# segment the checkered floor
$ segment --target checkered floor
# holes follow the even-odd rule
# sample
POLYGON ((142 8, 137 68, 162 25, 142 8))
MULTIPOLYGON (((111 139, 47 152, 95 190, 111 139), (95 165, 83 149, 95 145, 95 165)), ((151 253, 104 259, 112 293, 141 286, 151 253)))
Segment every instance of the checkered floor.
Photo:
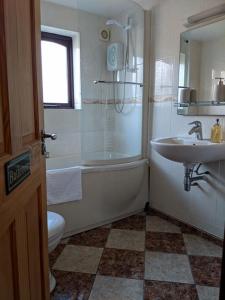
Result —
POLYGON ((219 300, 219 290, 222 248, 219 244, 202 237, 192 229, 175 221, 169 221, 156 213, 148 215, 142 213, 105 226, 76 235, 63 241, 50 256, 50 263, 57 281, 57 285, 51 299, 58 300, 86 300, 180 300, 219 300))

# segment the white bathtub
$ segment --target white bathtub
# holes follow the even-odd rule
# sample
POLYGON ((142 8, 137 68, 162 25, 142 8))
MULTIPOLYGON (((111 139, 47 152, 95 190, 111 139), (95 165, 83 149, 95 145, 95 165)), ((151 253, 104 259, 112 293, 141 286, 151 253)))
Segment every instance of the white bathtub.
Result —
MULTIPOLYGON (((140 212, 144 207, 148 199, 148 167, 147 160, 143 159, 128 163, 109 165, 86 167, 88 166, 81 166, 82 170, 82 178, 83 200, 50 206, 49 205, 48 210, 58 213, 64 216, 66 222, 65 237, 102 225, 107 224, 133 214, 140 212)), ((64 158, 53 158, 47 159, 47 169, 56 169, 74 166, 72 158, 62 157, 64 158)))
POLYGON ((88 166, 104 165, 121 164, 131 162, 133 162, 141 159, 141 156, 139 155, 133 156, 135 155, 129 154, 120 153, 116 152, 112 152, 104 151, 105 152, 101 152, 89 153, 85 155, 85 160, 83 161, 83 165, 88 166))

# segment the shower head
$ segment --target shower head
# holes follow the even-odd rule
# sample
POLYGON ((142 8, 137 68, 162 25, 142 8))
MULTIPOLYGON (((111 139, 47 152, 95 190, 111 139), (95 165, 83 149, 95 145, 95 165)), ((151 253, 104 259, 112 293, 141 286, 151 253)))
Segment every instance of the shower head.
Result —
POLYGON ((106 25, 111 26, 112 25, 116 25, 121 27, 122 25, 118 22, 116 20, 110 19, 106 21, 106 25))
POLYGON ((121 28, 122 29, 126 31, 130 29, 131 29, 131 25, 123 25, 116 20, 112 19, 110 19, 106 21, 106 25, 108 26, 112 26, 114 25, 121 28))

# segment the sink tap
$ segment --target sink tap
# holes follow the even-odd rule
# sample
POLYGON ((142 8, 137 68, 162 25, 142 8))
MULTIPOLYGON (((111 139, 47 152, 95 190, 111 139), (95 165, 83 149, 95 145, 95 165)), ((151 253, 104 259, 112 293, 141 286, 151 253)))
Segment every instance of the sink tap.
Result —
POLYGON ((188 124, 190 125, 194 125, 196 126, 192 127, 188 133, 190 135, 192 135, 194 133, 196 134, 196 138, 199 140, 203 140, 202 129, 202 125, 200 121, 195 121, 188 124))

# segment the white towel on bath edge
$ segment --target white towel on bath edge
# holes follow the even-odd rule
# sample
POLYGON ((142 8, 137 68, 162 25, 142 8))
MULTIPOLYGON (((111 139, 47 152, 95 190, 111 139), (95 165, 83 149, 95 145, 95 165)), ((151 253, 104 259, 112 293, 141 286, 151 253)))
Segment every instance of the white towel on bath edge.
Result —
POLYGON ((82 176, 80 167, 73 167, 69 168, 50 170, 47 171, 47 199, 48 205, 56 204, 74 201, 81 200, 82 198, 82 182, 81 178, 82 176))

